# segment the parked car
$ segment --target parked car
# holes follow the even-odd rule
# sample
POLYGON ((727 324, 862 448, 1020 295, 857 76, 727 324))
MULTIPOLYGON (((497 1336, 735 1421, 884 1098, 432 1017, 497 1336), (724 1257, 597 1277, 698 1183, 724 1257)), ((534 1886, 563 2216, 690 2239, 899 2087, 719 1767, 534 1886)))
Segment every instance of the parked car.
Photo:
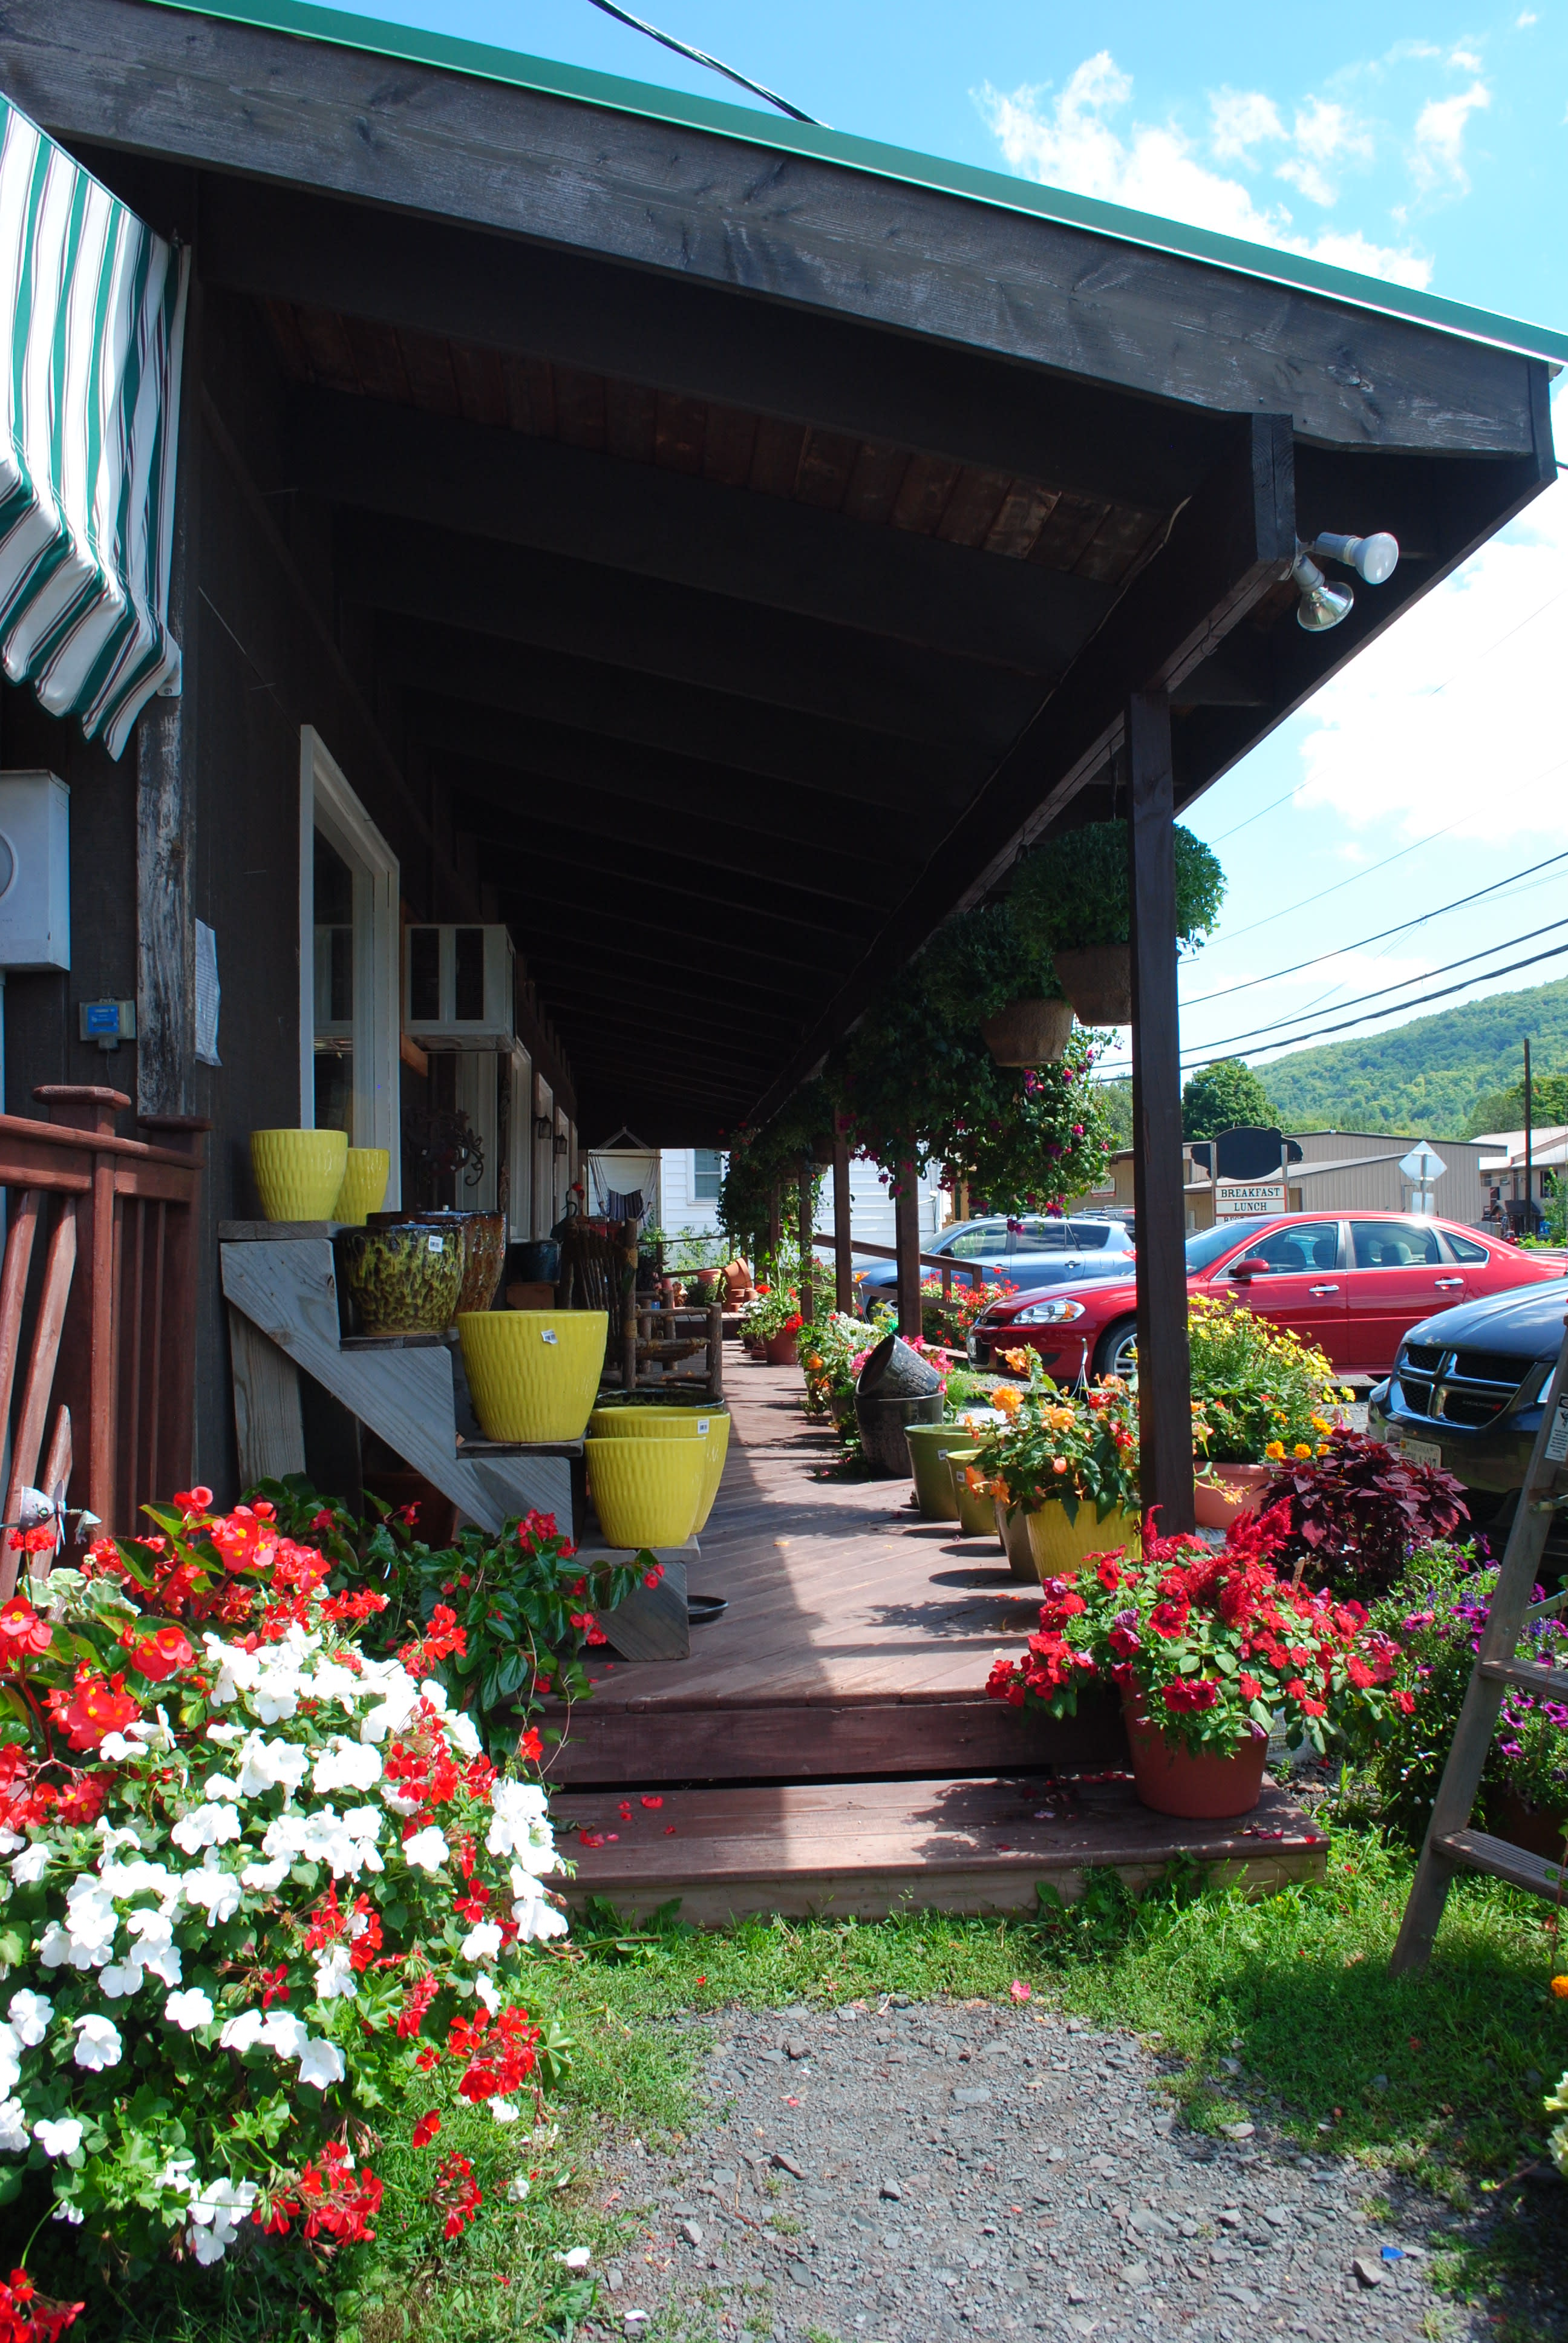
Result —
MULTIPOLYGON (((1542 1416, 1544 1393, 1563 1338, 1568 1291, 1561 1280, 1460 1304, 1422 1320, 1408 1331, 1398 1350, 1392 1374, 1370 1394, 1369 1429, 1415 1462, 1439 1464, 1464 1483, 1473 1523, 1499 1554, 1513 1518, 1542 1416)), ((1547 1549, 1557 1570, 1568 1566, 1568 1519, 1556 1515, 1547 1549)))
MULTIPOLYGON (((1485 1232, 1442 1220, 1367 1211, 1359 1214, 1304 1213, 1221 1222, 1186 1240, 1189 1289, 1225 1296, 1312 1342, 1344 1374, 1385 1374, 1407 1330, 1435 1309, 1549 1280, 1563 1292, 1562 1270, 1485 1232)), ((999 1351, 1022 1344, 1035 1349, 1057 1380, 1128 1371, 1136 1340, 1136 1291, 1131 1277, 1097 1282, 1087 1290, 1036 1291, 992 1304, 977 1323, 969 1347, 976 1363, 990 1364, 999 1351)))
MULTIPOLYGON (((968 1221, 945 1229, 921 1251, 951 1258, 955 1267, 981 1270, 988 1282, 1001 1282, 1022 1288, 1076 1282, 1086 1277, 1126 1276, 1133 1249, 1131 1234, 1121 1221, 1087 1215, 1068 1219, 1039 1214, 1010 1222, 1000 1216, 968 1221)), ((862 1310, 869 1310, 875 1300, 894 1298, 897 1282, 895 1263, 878 1261, 855 1271, 857 1297, 862 1310)), ((940 1271, 926 1268, 922 1275, 940 1278, 940 1271)))

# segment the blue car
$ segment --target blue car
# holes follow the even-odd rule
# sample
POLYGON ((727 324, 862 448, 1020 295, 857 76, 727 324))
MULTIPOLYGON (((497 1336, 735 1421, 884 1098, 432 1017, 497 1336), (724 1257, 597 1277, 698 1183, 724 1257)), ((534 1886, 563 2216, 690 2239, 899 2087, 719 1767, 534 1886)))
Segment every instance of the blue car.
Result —
MULTIPOLYGON (((1022 1287, 1064 1284, 1084 1279, 1130 1275, 1134 1249, 1128 1225, 1119 1219, 1089 1217, 1068 1219, 1039 1215, 1011 1221, 999 1216, 953 1224, 921 1246, 925 1253, 951 1258, 955 1268, 980 1268, 988 1282, 1022 1287)), ((864 1312, 877 1302, 896 1298, 896 1264, 879 1260, 855 1271, 857 1304, 864 1312)), ((922 1275, 938 1279, 941 1272, 927 1265, 922 1275)))

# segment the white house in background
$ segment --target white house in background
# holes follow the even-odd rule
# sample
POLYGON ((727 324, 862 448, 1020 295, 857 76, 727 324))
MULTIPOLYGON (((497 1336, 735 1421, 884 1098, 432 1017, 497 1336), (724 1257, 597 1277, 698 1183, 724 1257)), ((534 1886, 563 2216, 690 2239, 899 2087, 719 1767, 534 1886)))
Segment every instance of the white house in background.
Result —
MULTIPOLYGON (((640 1194, 643 1219, 674 1236, 713 1237, 716 1259, 721 1255, 717 1202, 726 1161, 724 1151, 713 1149, 648 1149, 623 1131, 606 1147, 591 1150, 585 1158, 584 1173, 588 1213, 614 1215, 622 1199, 640 1194)), ((852 1235, 870 1243, 892 1245, 894 1209, 876 1165, 857 1160, 850 1168, 852 1235)), ((922 1243, 934 1235, 950 1215, 950 1200, 932 1171, 919 1184, 922 1243)), ((817 1233, 835 1234, 830 1180, 825 1178, 817 1233)))

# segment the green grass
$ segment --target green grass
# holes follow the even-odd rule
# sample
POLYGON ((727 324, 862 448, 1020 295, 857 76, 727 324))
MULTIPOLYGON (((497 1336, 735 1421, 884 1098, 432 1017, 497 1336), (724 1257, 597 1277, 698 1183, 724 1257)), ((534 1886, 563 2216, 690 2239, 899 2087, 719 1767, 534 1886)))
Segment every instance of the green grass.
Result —
MULTIPOLYGON (((1543 2152, 1548 2123, 1541 2100, 1568 2064, 1568 2005, 1550 1996, 1555 1927, 1548 1907, 1482 1879, 1457 1884, 1428 1974, 1392 1980, 1385 1966, 1409 1884, 1410 1858, 1364 1832, 1334 1835, 1326 1884, 1297 1885, 1255 1903, 1179 1875, 1136 1904, 1110 1875, 1093 1879, 1084 1902, 1011 1924, 912 1913, 879 1923, 753 1921, 719 1935, 686 1930, 670 1916, 643 1932, 590 1914, 571 1948, 539 1956, 532 1980, 535 2012, 559 2016, 577 2040, 576 2069, 543 2138, 448 2106, 435 2149, 385 2148, 371 2157, 387 2186, 377 2243, 324 2268, 308 2300, 282 2289, 276 2260, 250 2256, 212 2278, 159 2269, 156 2292, 123 2274, 113 2303, 76 2330, 87 2343, 487 2343, 504 2335, 569 2338, 588 2312, 594 2284, 573 2279, 551 2257, 578 2243, 594 2248, 590 2273, 637 2249, 628 2216, 638 2187, 607 2204, 604 2160, 640 2169, 630 2139, 646 2142, 651 2187, 660 2155, 684 2147, 694 2127, 689 2066, 699 2046, 673 2019, 722 2007, 943 1996, 1005 2001, 1015 1978, 1030 1985, 1035 2003, 1137 2032, 1161 2056, 1184 2120, 1201 2131, 1247 2116, 1309 2147, 1361 2159, 1370 2202, 1394 2174, 1422 2181, 1447 2203, 1433 2270, 1453 2292, 1493 2302, 1499 2337, 1530 2334, 1514 2309, 1522 2275, 1542 2275, 1541 2208, 1560 2237, 1556 2198, 1510 2184, 1518 2168, 1543 2152), (427 2198, 435 2157, 455 2147, 470 2156, 487 2202, 476 2228, 448 2247, 427 2198), (508 2204, 507 2183, 517 2169, 537 2173, 526 2204, 508 2204)), ((718 2330, 698 2304, 649 2323, 652 2337, 701 2338, 718 2330)), ((742 2317, 767 2331, 766 2307, 747 2304, 742 2317)))

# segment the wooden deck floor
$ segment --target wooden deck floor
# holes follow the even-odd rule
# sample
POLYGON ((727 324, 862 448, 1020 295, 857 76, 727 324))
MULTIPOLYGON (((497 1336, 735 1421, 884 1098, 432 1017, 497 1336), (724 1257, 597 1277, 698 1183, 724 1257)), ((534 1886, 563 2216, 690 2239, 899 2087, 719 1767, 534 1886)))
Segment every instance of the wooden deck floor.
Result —
POLYGON ((1037 1624, 1038 1604, 1010 1576, 997 1540, 960 1537, 957 1525, 925 1523, 911 1506, 908 1482, 845 1482, 818 1477, 838 1453, 832 1434, 801 1416, 799 1372, 754 1363, 735 1348, 725 1363, 733 1433, 723 1483, 690 1576, 690 1589, 729 1598, 720 1620, 694 1629, 689 1660, 596 1667, 594 1698, 576 1710, 551 1777, 563 1785, 974 1773, 1060 1762, 1104 1763, 1125 1747, 1114 1712, 1089 1705, 1070 1726, 1024 1719, 983 1697, 994 1651, 1016 1644, 1037 1624))
POLYGON ((603 1664, 548 1769, 558 1790, 553 1805, 578 1871, 570 1898, 602 1897, 630 1916, 678 1897, 685 1919, 709 1926, 753 1913, 881 1916, 908 1905, 975 1914, 1030 1909, 1041 1878, 1070 1899, 1090 1866, 1114 1867, 1136 1887, 1182 1851, 1261 1891, 1323 1871, 1324 1844, 1290 1797, 1269 1784, 1261 1807, 1237 1823, 1180 1825, 1146 1812, 1132 1795, 1119 1712, 1088 1704, 1067 1725, 1028 1718, 983 1696, 993 1652, 1017 1644, 1037 1622, 1038 1602, 1010 1578, 999 1545, 919 1518, 906 1483, 855 1483, 819 1477, 837 1444, 800 1415, 799 1372, 753 1364, 738 1355, 729 1376, 733 1436, 722 1489, 691 1575, 692 1589, 729 1597, 722 1620, 694 1630, 688 1661, 603 1664))

